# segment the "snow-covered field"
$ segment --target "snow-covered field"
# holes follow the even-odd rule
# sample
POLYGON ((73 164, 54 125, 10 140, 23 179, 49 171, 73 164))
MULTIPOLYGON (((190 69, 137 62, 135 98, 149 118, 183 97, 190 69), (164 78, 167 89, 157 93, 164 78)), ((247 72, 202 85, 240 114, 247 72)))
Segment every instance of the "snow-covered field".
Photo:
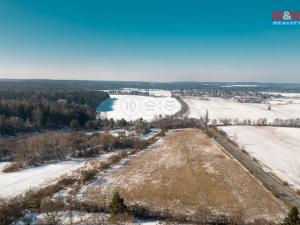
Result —
MULTIPOLYGON (((111 99, 115 99, 112 103, 111 110, 106 111, 101 114, 109 119, 112 118, 118 120, 123 118, 128 121, 132 120, 136 120, 142 118, 145 120, 150 121, 154 119, 160 115, 164 116, 168 115, 172 115, 179 111, 181 107, 180 103, 174 98, 170 97, 151 97, 147 96, 125 95, 110 95, 111 99)), ((101 112, 101 104, 99 110, 97 111, 101 112)))
POLYGON ((231 138, 235 137, 237 143, 245 148, 246 151, 250 153, 250 155, 258 159, 266 171, 273 173, 284 181, 288 182, 295 190, 300 188, 300 128, 272 127, 227 126, 229 127, 221 127, 231 138))
POLYGON ((47 164, 36 167, 30 168, 15 172, 5 173, 0 173, 0 198, 12 197, 18 195, 35 188, 41 188, 48 185, 53 183, 58 180, 62 176, 71 174, 78 169, 88 165, 88 160, 97 160, 104 161, 108 158, 117 153, 118 150, 106 153, 94 158, 87 158, 73 159, 66 161, 61 161, 47 164))
POLYGON ((236 102, 232 100, 228 100, 221 98, 209 98, 209 100, 202 100, 196 97, 183 97, 184 101, 189 105, 190 112, 189 117, 194 118, 199 118, 205 115, 206 111, 208 111, 210 120, 215 119, 219 120, 223 118, 228 119, 238 119, 242 120, 245 119, 256 120, 260 118, 267 118, 270 123, 275 119, 294 119, 300 117, 300 104, 288 104, 286 101, 285 104, 277 104, 271 105, 271 110, 268 110, 268 104, 242 103, 236 102))
POLYGON ((76 169, 84 165, 86 160, 81 159, 79 160, 72 160, 53 163, 37 167, 27 169, 16 172, 6 173, 0 173, 0 197, 10 197, 18 195, 23 193, 31 189, 38 187, 42 187, 53 182, 60 177, 65 174, 67 174, 76 169))

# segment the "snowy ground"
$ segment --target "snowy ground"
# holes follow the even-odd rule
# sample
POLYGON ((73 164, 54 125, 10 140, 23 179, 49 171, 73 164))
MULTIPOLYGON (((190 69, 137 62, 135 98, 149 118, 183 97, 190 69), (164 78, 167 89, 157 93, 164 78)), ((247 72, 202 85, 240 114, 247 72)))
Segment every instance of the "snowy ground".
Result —
POLYGON ((139 220, 137 221, 139 225, 163 225, 164 223, 160 221, 156 221, 146 220, 139 220))
POLYGON ((76 160, 64 161, 56 163, 50 164, 45 165, 16 172, 8 173, 0 173, 0 197, 10 197, 18 195, 23 193, 33 188, 40 187, 53 182, 58 178, 63 175, 69 173, 74 170, 85 164, 86 160, 76 160))
POLYGON ((35 188, 40 188, 48 185, 53 183, 62 176, 71 173, 77 169, 81 167, 85 166, 89 159, 103 160, 112 155, 116 152, 110 152, 102 155, 96 158, 82 159, 74 159, 66 161, 62 161, 54 163, 51 163, 44 165, 15 172, 7 173, 0 173, 0 197, 12 197, 18 195, 35 188))
POLYGON ((266 171, 272 172, 284 181, 288 182, 295 190, 300 188, 300 128, 269 127, 258 127, 236 126, 221 127, 231 138, 235 137, 236 141, 248 151, 251 155, 260 161, 266 171))
POLYGON ((237 85, 231 84, 233 85, 224 85, 220 87, 229 87, 227 88, 234 87, 256 87, 260 85, 256 85, 244 84, 235 84, 237 85))
POLYGON ((161 130, 157 128, 152 128, 154 129, 151 129, 149 133, 146 134, 141 136, 140 138, 143 140, 148 140, 152 138, 156 135, 161 132, 161 130))
MULTIPOLYGON (((139 136, 141 140, 148 140, 155 136, 156 135, 162 131, 158 128, 154 128, 150 129, 149 133, 145 134, 143 134, 139 136)), ((110 134, 116 137, 117 137, 122 133, 123 133, 128 136, 128 135, 135 134, 137 133, 134 130, 130 131, 129 131, 125 129, 113 129, 108 131, 110 134)), ((88 132, 85 134, 90 135, 91 135, 95 133, 105 133, 105 131, 98 131, 94 132, 88 132)), ((0 173, 1 171, 2 165, 0 162, 0 173)))
POLYGON ((288 102, 284 102, 284 104, 278 104, 278 102, 271 106, 271 110, 268 110, 268 104, 241 103, 232 100, 228 100, 221 98, 209 98, 209 100, 202 100, 196 97, 183 97, 184 101, 189 105, 190 112, 189 117, 194 118, 199 118, 205 115, 206 111, 208 111, 210 120, 214 119, 218 120, 224 118, 229 119, 236 119, 236 118, 241 120, 245 119, 256 120, 260 118, 267 118, 270 123, 275 119, 285 119, 300 118, 300 104, 289 104, 288 102))
POLYGON ((2 171, 8 166, 9 166, 10 162, 0 162, 0 175, 2 171))
POLYGON ((172 93, 170 91, 164 90, 155 89, 151 89, 150 91, 149 89, 149 95, 151 96, 166 97, 171 97, 172 93))
POLYGON ((111 95, 110 98, 114 99, 112 107, 112 111, 104 112, 102 116, 106 116, 108 119, 112 118, 116 120, 124 118, 126 120, 136 120, 142 117, 145 120, 151 121, 160 115, 164 116, 168 115, 172 115, 179 111, 181 107, 180 103, 174 98, 168 97, 151 97, 147 96, 125 95, 111 95))
MULTIPOLYGON (((61 219, 61 224, 74 224, 79 225, 96 224, 104 224, 104 221, 106 221, 105 225, 106 224, 110 224, 109 223, 110 214, 100 213, 96 213, 80 211, 61 211, 56 214, 56 216, 61 219)), ((30 221, 30 225, 43 224, 48 223, 44 221, 46 220, 47 222, 47 215, 44 213, 28 213, 25 217, 13 224, 16 225, 28 225, 28 221, 30 221)), ((141 219, 133 219, 132 221, 130 220, 125 223, 121 223, 123 224, 130 225, 165 225, 170 224, 161 221, 141 219)), ((180 225, 177 223, 172 223, 175 225, 180 225)), ((188 225, 190 224, 186 224, 184 225, 188 225)))

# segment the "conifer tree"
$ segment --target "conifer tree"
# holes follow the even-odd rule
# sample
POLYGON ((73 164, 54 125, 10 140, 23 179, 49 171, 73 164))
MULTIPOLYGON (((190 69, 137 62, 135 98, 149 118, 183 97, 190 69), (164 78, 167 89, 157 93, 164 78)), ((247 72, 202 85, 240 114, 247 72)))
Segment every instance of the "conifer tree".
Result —
POLYGON ((127 207, 124 202, 124 200, 120 195, 118 192, 115 192, 112 199, 110 204, 109 205, 109 212, 114 215, 115 215, 126 212, 127 211, 127 207))

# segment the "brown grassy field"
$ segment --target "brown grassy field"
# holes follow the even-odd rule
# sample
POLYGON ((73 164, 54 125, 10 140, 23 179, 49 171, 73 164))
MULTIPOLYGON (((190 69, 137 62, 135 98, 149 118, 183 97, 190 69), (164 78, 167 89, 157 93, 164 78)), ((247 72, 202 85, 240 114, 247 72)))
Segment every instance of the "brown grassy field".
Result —
POLYGON ((155 144, 141 154, 129 161, 123 166, 107 174, 105 178, 105 182, 101 182, 101 189, 106 192, 119 191, 128 204, 138 203, 151 208, 160 209, 167 209, 173 212, 178 213, 178 212, 192 215, 208 209, 211 213, 231 215, 236 214, 241 215, 247 220, 251 220, 255 218, 264 218, 269 220, 278 221, 286 214, 287 208, 274 197, 253 177, 246 171, 234 160, 229 157, 219 148, 217 144, 207 137, 201 130, 195 129, 180 130, 172 131, 155 144))

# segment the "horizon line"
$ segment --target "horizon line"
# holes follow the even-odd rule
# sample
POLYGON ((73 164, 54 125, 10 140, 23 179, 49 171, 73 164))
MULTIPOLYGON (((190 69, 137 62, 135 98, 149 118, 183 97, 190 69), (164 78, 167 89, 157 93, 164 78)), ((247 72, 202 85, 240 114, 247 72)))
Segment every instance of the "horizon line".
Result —
POLYGON ((0 81, 49 81, 76 81, 95 82, 130 82, 135 83, 133 82, 144 83, 166 83, 164 84, 173 83, 202 83, 200 84, 209 83, 225 83, 248 84, 252 83, 253 84, 299 84, 300 86, 300 82, 274 82, 248 81, 187 81, 160 81, 162 82, 154 81, 132 80, 104 80, 98 79, 100 80, 90 79, 61 79, 41 78, 0 78, 0 81))

